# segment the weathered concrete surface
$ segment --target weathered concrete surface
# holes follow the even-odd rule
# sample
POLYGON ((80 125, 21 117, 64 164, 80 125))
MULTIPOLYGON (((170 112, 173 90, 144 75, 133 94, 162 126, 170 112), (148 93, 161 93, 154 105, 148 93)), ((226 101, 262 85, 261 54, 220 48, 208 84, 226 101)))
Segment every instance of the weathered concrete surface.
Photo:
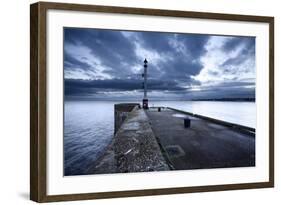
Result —
POLYGON ((129 114, 130 112, 139 107, 140 107, 140 104, 136 103, 123 103, 119 104, 115 104, 114 107, 114 134, 118 131, 121 126, 129 114))
POLYGON ((164 109, 160 112, 155 109, 151 109, 146 112, 155 135, 160 142, 167 156, 166 156, 174 168, 174 169, 179 170, 206 168, 235 167, 240 167, 255 166, 255 137, 248 135, 237 130, 196 117, 184 114, 168 109, 164 109), (191 128, 184 128, 184 117, 189 117, 191 120, 191 128))
POLYGON ((129 113, 126 119, 121 126, 115 135, 113 141, 103 157, 97 160, 97 164, 96 164, 88 171, 91 173, 117 173, 136 172, 159 171, 170 170, 170 169, 163 155, 149 123, 148 119, 144 111, 140 109, 135 109, 129 113))

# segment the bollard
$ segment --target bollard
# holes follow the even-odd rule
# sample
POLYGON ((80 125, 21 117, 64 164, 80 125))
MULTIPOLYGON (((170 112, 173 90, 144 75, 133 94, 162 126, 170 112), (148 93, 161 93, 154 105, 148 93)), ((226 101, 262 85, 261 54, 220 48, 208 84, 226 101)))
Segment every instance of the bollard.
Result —
POLYGON ((184 126, 185 128, 189 128, 191 124, 191 120, 188 118, 184 118, 184 126))
POLYGON ((161 112, 161 107, 158 107, 158 112, 161 112))

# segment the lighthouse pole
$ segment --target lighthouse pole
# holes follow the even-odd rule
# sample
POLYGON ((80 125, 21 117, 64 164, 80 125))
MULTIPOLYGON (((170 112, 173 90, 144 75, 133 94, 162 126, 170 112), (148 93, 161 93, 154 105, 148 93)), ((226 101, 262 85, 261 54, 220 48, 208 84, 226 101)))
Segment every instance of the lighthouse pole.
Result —
POLYGON ((143 76, 144 80, 143 84, 144 90, 143 105, 143 109, 148 109, 148 105, 147 92, 147 64, 148 62, 145 58, 144 63, 144 71, 143 76))

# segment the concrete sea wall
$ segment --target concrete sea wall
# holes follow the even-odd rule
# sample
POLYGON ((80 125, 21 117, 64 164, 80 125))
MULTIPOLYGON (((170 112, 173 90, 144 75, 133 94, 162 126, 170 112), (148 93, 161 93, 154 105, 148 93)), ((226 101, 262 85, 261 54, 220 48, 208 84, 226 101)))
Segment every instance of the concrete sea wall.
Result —
POLYGON ((117 173, 136 172, 159 171, 171 170, 170 169, 163 155, 160 147, 152 130, 148 119, 144 110, 139 108, 139 104, 117 104, 115 107, 115 134, 113 140, 104 154, 89 171, 89 173, 117 173))
POLYGON ((140 104, 136 103, 123 103, 121 104, 115 104, 114 107, 114 134, 116 133, 121 126, 122 124, 128 116, 129 113, 135 109, 139 108, 140 104))

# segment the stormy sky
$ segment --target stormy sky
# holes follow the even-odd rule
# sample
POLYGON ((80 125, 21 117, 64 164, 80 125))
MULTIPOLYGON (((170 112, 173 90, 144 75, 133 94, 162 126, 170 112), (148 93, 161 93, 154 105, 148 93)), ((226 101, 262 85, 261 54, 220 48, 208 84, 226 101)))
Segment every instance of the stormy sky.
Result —
POLYGON ((183 34, 152 32, 118 31, 111 30, 76 28, 64 28, 64 86, 66 99, 120 100, 141 100, 143 95, 142 84, 143 60, 148 59, 148 98, 152 100, 180 100, 226 98, 247 98, 255 96, 255 37, 221 36, 193 34, 183 34))

